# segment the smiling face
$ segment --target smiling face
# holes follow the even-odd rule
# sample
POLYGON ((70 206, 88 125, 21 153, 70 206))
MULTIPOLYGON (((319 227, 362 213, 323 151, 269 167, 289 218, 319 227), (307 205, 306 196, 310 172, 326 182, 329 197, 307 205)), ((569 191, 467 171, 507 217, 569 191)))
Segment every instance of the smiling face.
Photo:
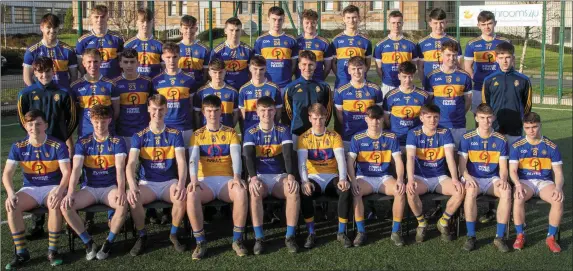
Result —
POLYGON ((350 64, 348 67, 348 72, 351 76, 351 80, 356 82, 360 82, 364 80, 365 74, 365 66, 363 65, 350 64))
POLYGON ((43 39, 50 42, 56 40, 59 29, 59 28, 54 27, 47 24, 42 24, 40 27, 41 31, 43 35, 43 39))
POLYGON ((298 63, 299 70, 301 71, 301 74, 304 78, 309 79, 314 75, 314 72, 316 68, 316 62, 313 61, 307 58, 300 58, 299 62, 298 63))
POLYGON ((158 123, 163 121, 166 113, 167 111, 167 105, 160 105, 154 102, 149 102, 148 106, 148 110, 152 122, 158 123))
POLYGON ((197 25, 181 25, 180 30, 183 38, 188 40, 192 40, 195 36, 196 33, 198 29, 197 25))
POLYGON ((257 115, 259 118, 261 123, 270 124, 274 122, 274 119, 276 114, 276 110, 275 106, 257 106, 256 111, 257 115))
POLYGON ((303 18, 303 29, 305 34, 311 35, 315 35, 317 31, 317 21, 315 20, 310 19, 306 18, 303 18))
POLYGON ((42 85, 46 85, 50 83, 52 81, 54 74, 54 73, 52 69, 51 69, 44 71, 40 71, 34 70, 34 74, 35 76, 42 85))
POLYGON ((358 13, 356 12, 348 12, 343 15, 343 22, 344 22, 347 29, 351 29, 354 30, 358 29, 358 26, 360 22, 360 17, 358 13))
POLYGON ((101 62, 101 58, 98 56, 90 55, 86 55, 82 57, 82 63, 85 69, 87 74, 92 77, 96 77, 99 73, 100 66, 101 62))
POLYGON ((436 35, 443 35, 446 28, 446 23, 447 23, 445 19, 443 20, 441 20, 431 19, 429 23, 431 30, 432 28, 432 33, 436 35))
POLYGON ((109 131, 109 125, 111 122, 111 118, 103 118, 91 116, 90 119, 92 123, 94 129, 94 133, 98 135, 103 135, 108 133, 109 131))

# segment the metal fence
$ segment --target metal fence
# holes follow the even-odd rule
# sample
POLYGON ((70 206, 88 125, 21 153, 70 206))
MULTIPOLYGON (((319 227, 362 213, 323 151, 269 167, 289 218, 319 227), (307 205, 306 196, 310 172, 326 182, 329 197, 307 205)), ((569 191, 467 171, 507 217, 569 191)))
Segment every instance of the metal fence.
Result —
MULTIPOLYGON (((208 46, 213 47, 224 40, 223 24, 229 17, 237 17, 242 20, 244 32, 242 41, 252 45, 260 34, 268 30, 267 10, 273 6, 281 6, 286 11, 285 28, 287 32, 297 36, 302 30, 301 14, 304 9, 315 9, 319 14, 319 34, 329 39, 343 31, 342 10, 350 4, 360 7, 361 31, 366 32, 374 44, 387 35, 387 14, 393 10, 401 10, 404 15, 404 26, 405 34, 416 41, 431 33, 426 21, 431 8, 440 7, 446 11, 448 23, 447 33, 458 38, 464 48, 469 40, 480 35, 478 27, 458 27, 459 6, 471 5, 510 5, 534 3, 537 1, 369 1, 304 1, 300 0, 276 1, 129 1, 2 1, 0 7, 2 12, 0 30, 2 55, 8 57, 10 77, 3 74, 1 82, 2 114, 13 112, 17 92, 24 87, 20 67, 24 48, 40 40, 39 20, 46 12, 56 13, 62 21, 60 39, 74 47, 80 33, 90 31, 90 10, 94 5, 105 4, 109 10, 109 28, 121 32, 127 39, 135 34, 136 9, 141 8, 151 8, 155 13, 154 36, 163 41, 180 39, 179 22, 182 15, 191 15, 198 19, 198 38, 208 46)), ((516 47, 516 68, 532 78, 536 103, 551 100, 570 105, 572 94, 571 77, 573 76, 571 47, 573 12, 571 1, 550 0, 543 3, 544 20, 542 27, 497 27, 496 32, 500 35, 509 38, 516 47)), ((372 79, 376 79, 375 71, 368 74, 372 79)))

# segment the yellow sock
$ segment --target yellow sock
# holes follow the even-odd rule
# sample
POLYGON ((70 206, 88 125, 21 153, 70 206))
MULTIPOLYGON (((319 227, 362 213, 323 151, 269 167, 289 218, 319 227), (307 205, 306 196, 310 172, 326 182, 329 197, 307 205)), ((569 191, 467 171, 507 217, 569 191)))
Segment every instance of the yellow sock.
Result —
POLYGON ((444 212, 441 218, 439 219, 439 223, 443 226, 447 226, 451 217, 451 215, 445 212, 444 212))
POLYGON ((427 223, 423 214, 422 215, 416 216, 416 218, 418 221, 418 227, 426 227, 427 225, 427 223))

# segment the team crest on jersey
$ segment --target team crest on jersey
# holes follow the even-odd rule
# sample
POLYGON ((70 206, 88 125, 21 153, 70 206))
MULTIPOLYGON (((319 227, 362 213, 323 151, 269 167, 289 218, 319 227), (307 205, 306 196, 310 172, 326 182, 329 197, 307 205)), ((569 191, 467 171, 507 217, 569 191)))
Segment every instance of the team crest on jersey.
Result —
POLYGON ((110 40, 107 41, 108 45, 112 45, 112 41, 110 40))
POLYGON ((101 87, 100 89, 105 95, 106 89, 104 87, 101 87))
POLYGON ((224 98, 228 99, 230 96, 230 94, 226 94, 225 93, 224 98))
POLYGON ((408 48, 407 47, 404 43, 402 46, 402 50, 403 48, 404 50, 408 48))
POLYGON ((224 134, 221 138, 222 141, 226 141, 226 137, 224 134))
POLYGON ((492 148, 496 148, 496 144, 494 142, 492 145, 492 148))
POLYGON ((180 84, 184 84, 185 80, 181 79, 180 82, 180 84))
POLYGON ((359 42, 358 40, 357 45, 360 46, 362 42, 360 40, 359 42))
POLYGON ((447 83, 451 83, 452 81, 452 76, 446 76, 446 81, 447 83))
POLYGON ((546 150, 542 150, 542 155, 545 155, 543 156, 547 155, 547 151, 546 150))
POLYGON ((460 82, 460 77, 456 77, 456 82, 460 82))
POLYGON ((297 92, 298 93, 303 92, 302 89, 298 89, 297 92))
POLYGON ((151 50, 155 51, 156 49, 156 47, 155 46, 151 46, 151 50))
POLYGON ((59 94, 55 94, 54 97, 54 101, 56 101, 56 102, 60 100, 60 95, 59 94))
POLYGON ((315 48, 319 49, 317 48, 319 48, 319 44, 317 43, 315 43, 315 48))
POLYGON ((369 91, 368 93, 367 91, 365 94, 366 97, 369 97, 370 95, 369 91))
POLYGON ((288 42, 286 41, 284 41, 284 45, 287 46, 288 44, 288 42))
POLYGON ((46 158, 48 158, 50 154, 51 153, 45 152, 44 154, 46 158))
POLYGON ((34 96, 33 100, 39 100, 39 98, 36 94, 36 96, 34 96))
POLYGON ((415 104, 419 103, 419 100, 415 98, 414 101, 414 103, 417 103, 415 104))
POLYGON ((515 87, 519 86, 519 81, 517 80, 515 80, 514 85, 515 87))
POLYGON ((268 89, 265 93, 265 96, 270 96, 270 92, 268 89))
POLYGON ((321 90, 319 86, 316 86, 315 90, 317 91, 315 92, 320 92, 321 90))
POLYGON ((196 50, 192 53, 196 56, 198 56, 199 53, 198 50, 196 50))
POLYGON ((175 84, 176 78, 171 78, 169 79, 172 86, 175 84))
POLYGON ((499 84, 496 80, 494 83, 494 86, 498 86, 499 84))

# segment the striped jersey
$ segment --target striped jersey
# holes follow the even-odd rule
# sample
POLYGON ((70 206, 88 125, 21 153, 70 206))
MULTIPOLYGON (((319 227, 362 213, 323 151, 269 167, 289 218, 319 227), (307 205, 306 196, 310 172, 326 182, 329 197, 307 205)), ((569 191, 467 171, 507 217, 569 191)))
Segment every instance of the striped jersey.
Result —
POLYGON ((365 81, 360 85, 355 86, 352 82, 343 85, 334 91, 334 103, 337 109, 342 111, 343 118, 342 122, 343 128, 343 133, 342 137, 344 141, 350 141, 353 135, 360 131, 367 129, 367 125, 365 121, 366 113, 366 109, 373 105, 383 106, 383 95, 379 86, 369 81, 365 81))
POLYGON ((248 45, 242 42, 236 47, 232 47, 225 42, 223 42, 214 48, 211 54, 211 59, 218 58, 224 61, 226 71, 225 78, 225 82, 236 89, 240 89, 243 85, 249 81, 250 74, 248 67, 250 60, 254 54, 253 49, 248 45))
POLYGON ((93 31, 80 37, 76 44, 75 52, 79 57, 84 53, 86 49, 94 48, 99 50, 102 56, 102 61, 100 65, 100 73, 104 76, 110 78, 115 78, 121 74, 121 70, 119 64, 118 55, 123 51, 124 43, 124 38, 118 33, 112 31, 108 31, 103 35, 96 35, 93 31))
POLYGON ((394 39, 388 36, 382 40, 375 46, 374 53, 374 58, 377 63, 381 63, 382 71, 382 83, 389 86, 397 87, 401 84, 398 78, 398 67, 400 63, 408 61, 417 61, 419 58, 419 53, 415 42, 403 36, 397 39, 394 39))
POLYGON ((349 154, 356 158, 356 176, 382 177, 386 175, 392 175, 390 168, 393 155, 401 155, 400 147, 395 134, 388 132, 382 131, 378 138, 373 138, 368 135, 367 131, 361 131, 352 137, 349 154))
POLYGON ((450 130, 446 128, 437 128, 435 134, 431 136, 426 135, 423 130, 423 126, 421 125, 408 132, 406 147, 408 149, 416 149, 415 166, 415 175, 416 175, 426 178, 432 178, 441 176, 447 174, 448 169, 445 152, 445 148, 454 148, 455 144, 450 130))
POLYGON ((191 139, 191 148, 199 148, 199 153, 198 172, 197 177, 201 178, 219 176, 228 176, 232 178, 233 174, 231 152, 231 145, 241 146, 240 138, 233 127, 221 126, 218 131, 211 131, 205 126, 193 132, 191 139))
POLYGON ((178 174, 176 156, 176 151, 184 151, 185 147, 182 132, 177 129, 166 126, 162 131, 155 133, 148 127, 140 131, 132 136, 132 140, 130 152, 136 151, 141 165, 139 173, 140 180, 144 180, 150 182, 166 182, 174 179, 178 179, 178 174))
POLYGON ((153 38, 152 36, 147 39, 140 39, 136 36, 125 42, 124 48, 130 48, 135 49, 138 53, 139 66, 137 70, 139 74, 152 78, 160 73, 162 68, 161 62, 162 49, 163 43, 153 38))
POLYGON ((49 57, 53 62, 53 67, 54 75, 53 80, 62 87, 69 88, 71 83, 69 72, 70 68, 77 68, 77 57, 74 49, 70 46, 63 42, 59 41, 52 47, 47 46, 43 40, 27 48, 24 54, 23 65, 25 67, 31 67, 34 61, 35 60, 40 57, 49 57))
POLYGON ((509 161, 510 164, 518 164, 518 173, 519 179, 532 180, 543 180, 554 181, 552 171, 552 166, 563 164, 560 152, 556 144, 551 140, 543 136, 542 137, 541 142, 535 145, 530 144, 524 136, 512 144, 510 148, 509 161))
POLYGON ((401 146, 405 146, 408 131, 422 124, 419 118, 421 109, 422 106, 431 103, 427 92, 417 87, 410 91, 406 92, 399 87, 389 92, 384 99, 384 103, 383 107, 385 114, 389 115, 390 123, 390 131, 396 135, 401 146))
POLYGON ((147 98, 154 93, 153 85, 149 77, 139 75, 135 80, 128 80, 123 75, 114 79, 116 86, 116 90, 119 96, 120 102, 120 112, 116 126, 116 132, 118 136, 130 137, 135 133, 140 131, 146 127, 149 123, 150 119, 147 109, 147 98))
POLYGON ((496 57, 495 48, 500 44, 505 42, 512 43, 509 39, 495 35, 491 41, 487 41, 481 36, 474 39, 470 40, 466 46, 464 54, 464 58, 468 60, 473 60, 473 74, 474 90, 481 91, 483 82, 485 77, 491 74, 499 69, 499 66, 496 61, 496 57))
POLYGON ((469 99, 468 95, 472 95, 472 81, 470 76, 465 70, 457 69, 450 73, 446 73, 440 67, 427 75, 425 79, 427 88, 426 89, 433 97, 433 101, 440 109, 440 118, 439 125, 448 128, 466 128, 465 107, 465 99, 469 99))
MULTIPOLYGON (((314 80, 320 81, 324 80, 324 62, 333 59, 334 51, 333 47, 330 46, 330 42, 325 38, 321 37, 317 35, 310 39, 305 39, 303 34, 297 38, 297 42, 299 50, 300 51, 306 50, 311 51, 316 55, 316 68, 313 77, 314 80)), ((300 77, 301 73, 300 69, 296 66, 296 78, 300 77)))
POLYGON ((267 96, 274 99, 277 110, 282 110, 283 104, 283 99, 279 87, 275 84, 269 81, 265 81, 263 84, 256 86, 252 81, 248 81, 239 91, 238 106, 239 109, 244 109, 245 113, 244 123, 244 127, 247 128, 253 126, 259 122, 259 118, 256 112, 256 103, 258 99, 263 96, 267 96))
POLYGON ((180 58, 178 63, 178 67, 184 71, 188 73, 192 73, 196 81, 199 83, 203 83, 206 77, 203 73, 203 69, 207 69, 211 54, 208 47, 198 40, 193 43, 188 45, 183 43, 182 41, 178 43, 180 50, 180 58))
POLYGON ((41 145, 37 146, 32 145, 29 141, 29 136, 12 144, 6 164, 18 164, 22 167, 23 175, 23 187, 37 187, 51 185, 59 185, 62 178, 62 173, 59 167, 60 163, 70 163, 68 148, 63 142, 51 136, 47 136, 45 141, 41 145))
POLYGON ((333 131, 326 129, 325 133, 318 135, 313 133, 312 128, 301 135, 298 140, 298 150, 308 150, 308 156, 306 164, 308 174, 338 174, 337 160, 336 160, 334 152, 335 149, 344 149, 341 136, 333 131))
POLYGON ((283 88, 292 81, 292 76, 293 60, 297 59, 299 51, 296 39, 291 35, 283 33, 277 36, 271 35, 269 32, 258 37, 255 42, 254 49, 255 54, 263 56, 267 61, 267 72, 266 76, 273 82, 277 84, 281 88, 283 88))
POLYGON ((349 82, 351 78, 348 72, 348 62, 351 57, 356 56, 361 56, 365 58, 371 58, 373 49, 372 43, 366 35, 360 33, 354 36, 346 35, 344 32, 337 35, 333 40, 331 44, 333 48, 334 56, 337 59, 336 64, 336 71, 335 89, 349 82))
MULTIPOLYGON (((440 38, 434 38, 431 34, 423 38, 417 43, 419 55, 424 64, 423 67, 424 76, 426 76, 435 69, 439 68, 442 63, 441 52, 441 44, 448 40, 452 40, 457 42, 454 37, 445 34, 440 38)), ((461 56, 462 55, 462 51, 461 47, 458 42, 458 55, 461 56)), ((427 90, 426 86, 423 87, 427 90)))
MULTIPOLYGON (((90 119, 89 110, 95 105, 102 105, 110 107, 112 106, 112 100, 117 100, 120 98, 115 86, 114 81, 100 75, 100 78, 96 81, 90 81, 85 78, 85 76, 75 81, 71 86, 72 93, 74 95, 79 106, 77 108, 79 117, 78 136, 82 137, 93 133, 93 126, 90 119)), ((115 131, 114 126, 114 121, 110 122, 109 131, 115 131)))
POLYGON ((500 160, 506 160, 501 162, 506 163, 509 157, 509 147, 506 139, 501 133, 494 132, 488 137, 483 137, 476 128, 462 136, 457 153, 467 158, 467 171, 471 176, 479 178, 484 178, 499 177, 499 166, 500 160))
POLYGON ((257 174, 282 174, 286 172, 284 159, 282 149, 285 144, 293 144, 291 133, 289 128, 281 124, 277 124, 267 132, 260 128, 260 124, 256 124, 248 128, 245 134, 243 146, 255 146, 256 156, 255 165, 257 174))
POLYGON ((153 86, 156 92, 164 96, 167 100, 167 113, 165 117, 165 124, 181 131, 193 129, 192 115, 190 114, 192 109, 191 100, 191 90, 196 81, 191 73, 187 73, 180 70, 174 75, 169 75, 164 71, 152 79, 153 86))
MULTIPOLYGON (((202 102, 204 98, 210 95, 215 95, 220 98, 222 103, 221 108, 221 124, 230 127, 234 127, 233 122, 233 116, 235 112, 239 110, 238 106, 239 102, 239 94, 237 90, 229 85, 225 84, 220 88, 216 88, 212 86, 210 82, 204 86, 194 95, 193 99, 194 111, 200 112, 202 108, 202 102)), ((202 120, 202 124, 206 126, 206 120, 203 115, 202 120)))
POLYGON ((74 157, 83 157, 83 185, 91 187, 108 187, 117 184, 117 180, 115 160, 116 158, 124 159, 127 157, 127 153, 125 141, 122 137, 112 136, 110 135, 102 141, 98 141, 93 134, 91 134, 79 139, 75 146, 74 157))

